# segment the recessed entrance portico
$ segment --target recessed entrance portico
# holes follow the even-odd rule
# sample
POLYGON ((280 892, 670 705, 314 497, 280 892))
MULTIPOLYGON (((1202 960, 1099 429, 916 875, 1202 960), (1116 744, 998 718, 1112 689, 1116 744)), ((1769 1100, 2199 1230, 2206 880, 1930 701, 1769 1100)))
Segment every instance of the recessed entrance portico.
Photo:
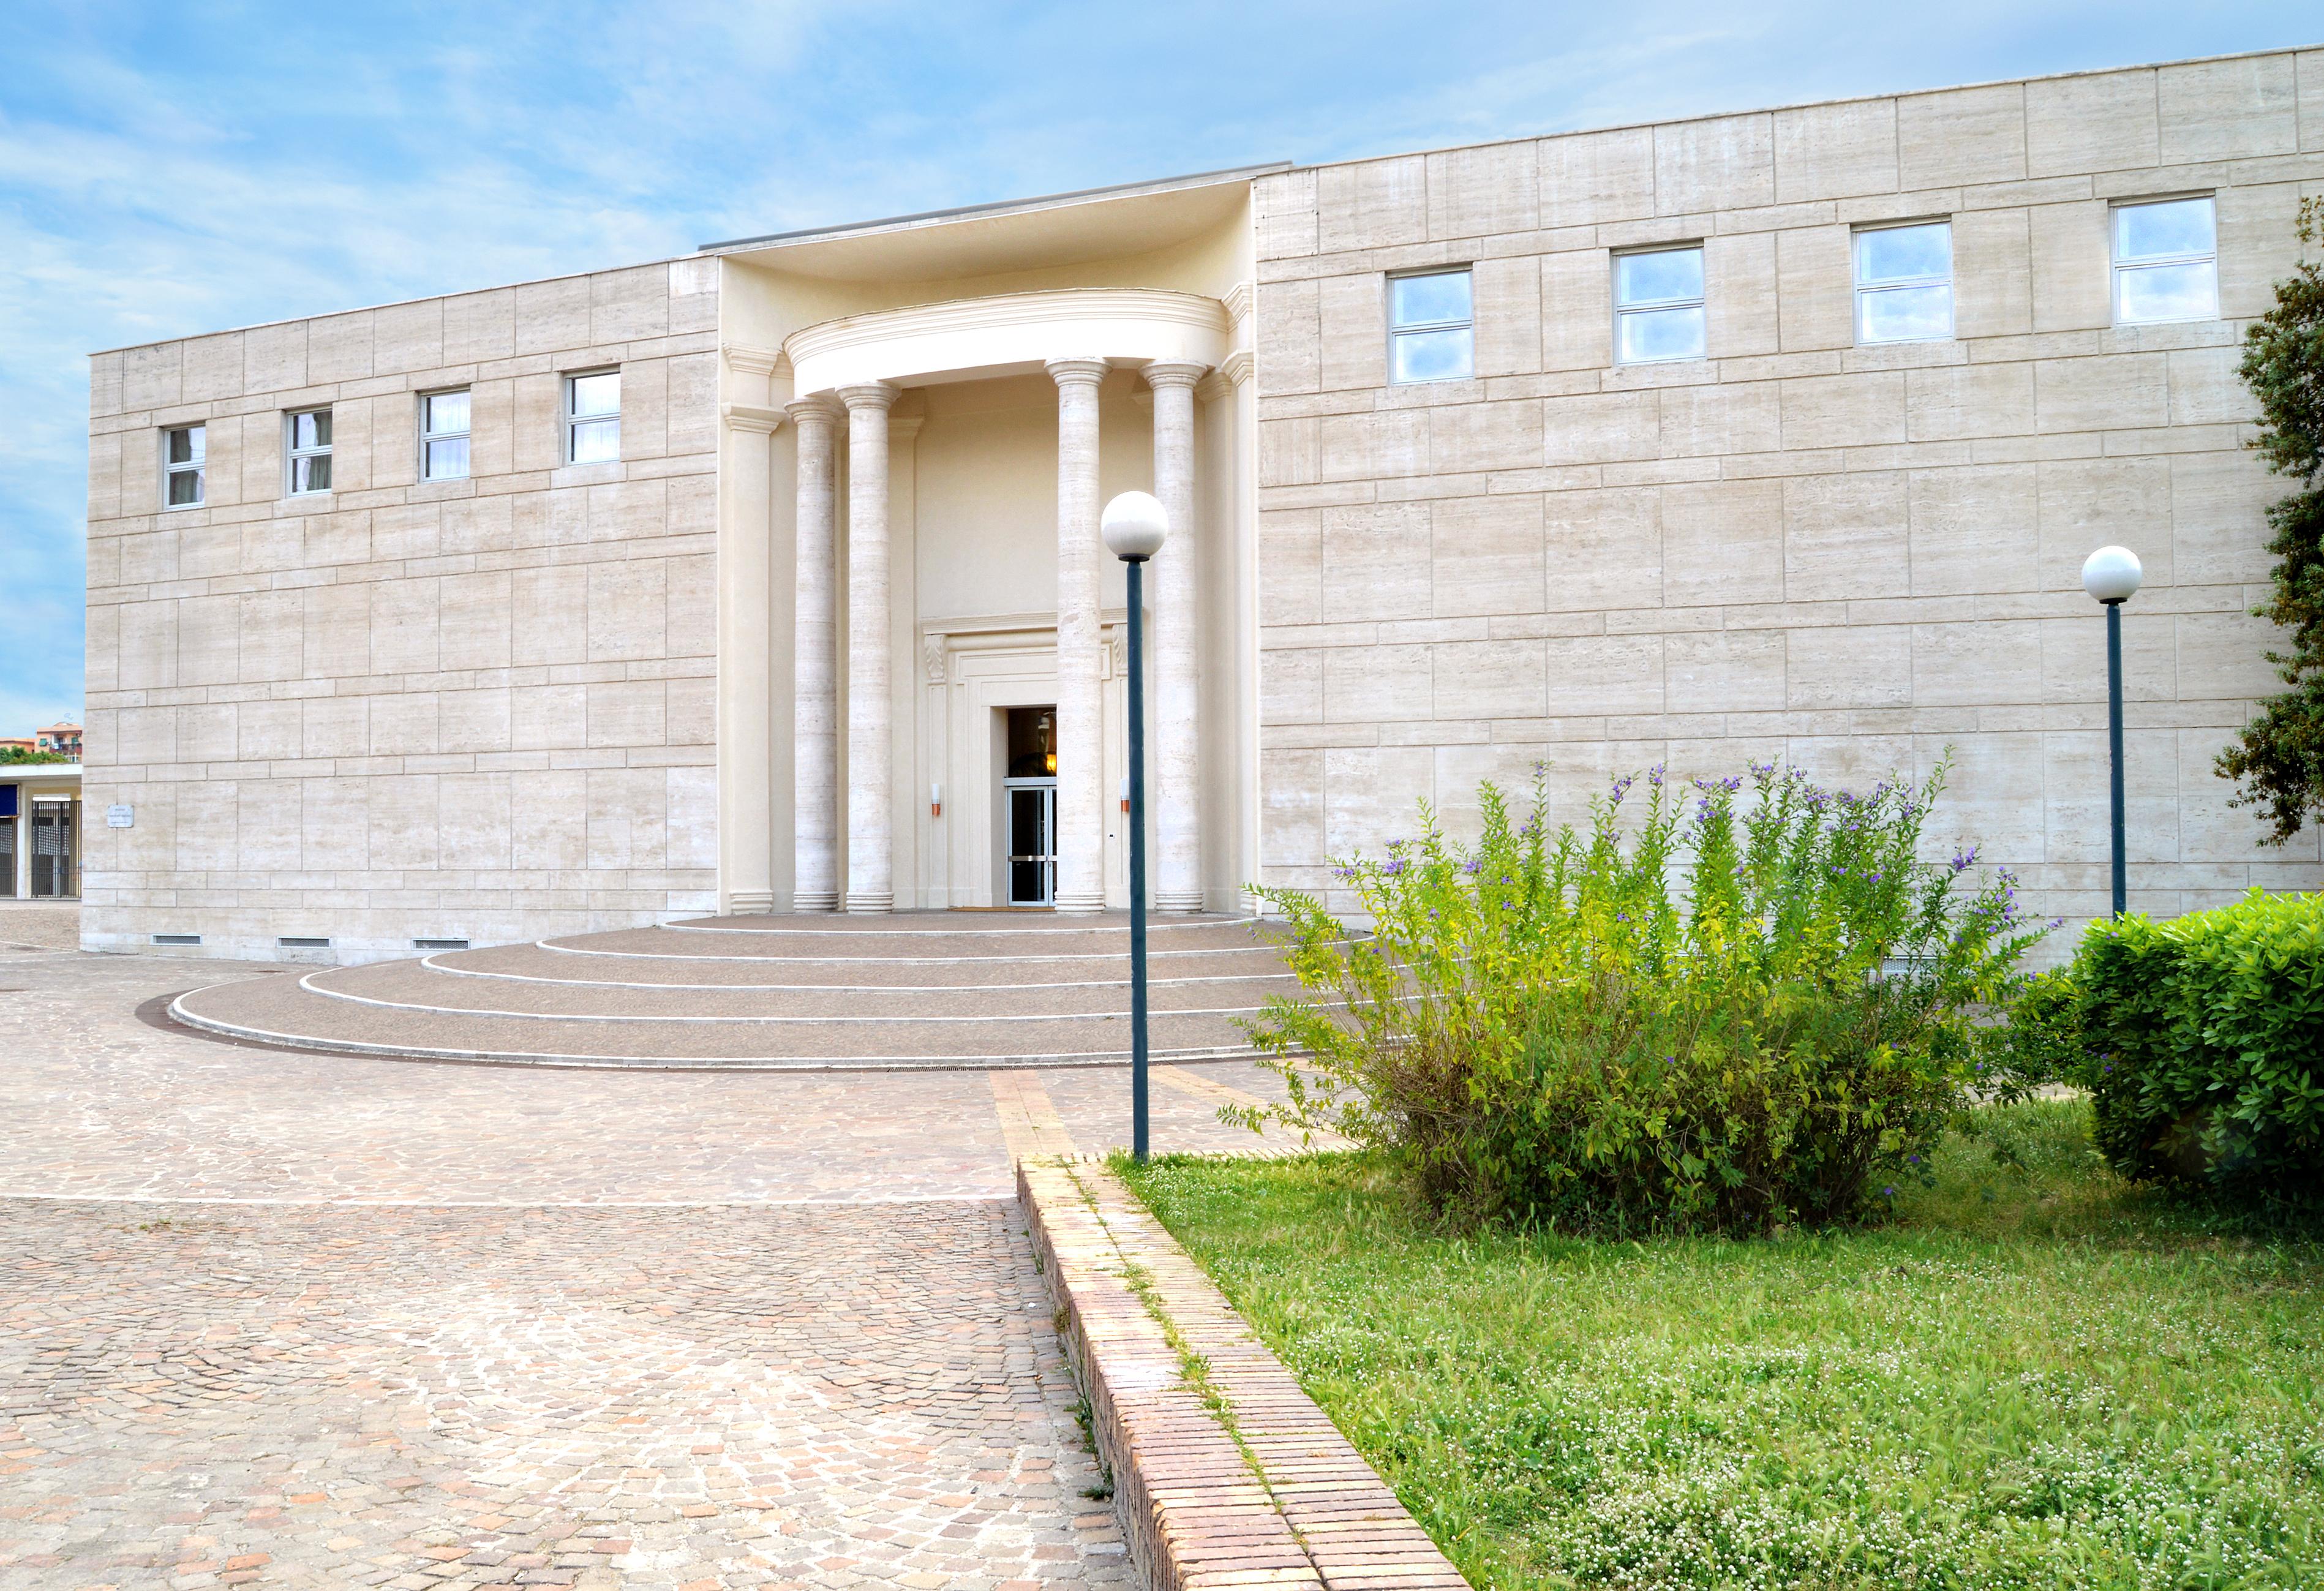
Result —
POLYGON ((898 754, 914 750, 924 782, 964 792, 982 782, 973 770, 977 712, 1038 704, 1051 713, 1058 763, 1038 799, 1042 850, 1016 845, 1017 809, 1034 809, 1028 786, 994 791, 992 823, 958 798, 919 857, 910 899, 923 904, 1029 903, 1010 856, 1041 856, 1039 900, 1064 912, 1096 912, 1107 904, 1109 841, 1118 839, 1107 693, 1120 690, 1102 599, 1097 523, 1102 462, 1100 390, 1113 369, 1139 369, 1152 402, 1151 485, 1185 525, 1174 567, 1157 567, 1154 600, 1160 855, 1156 902, 1164 910, 1195 911, 1204 905, 1197 654, 1201 495, 1195 473, 1196 384, 1229 358, 1230 315, 1219 301, 1194 294, 1139 290, 1081 289, 997 296, 844 318, 793 332, 784 343, 798 395, 788 410, 798 423, 794 903, 798 910, 891 911, 899 902, 895 873, 898 754), (1056 406, 1055 608, 921 629, 929 686, 917 735, 904 735, 890 715, 910 698, 890 690, 894 652, 888 450, 891 414, 905 393, 973 382, 1018 382, 1038 371, 1054 386, 1056 406), (1016 701, 947 702, 954 650, 1006 667, 982 680, 1016 701), (844 470, 837 445, 842 405, 846 418, 844 470))

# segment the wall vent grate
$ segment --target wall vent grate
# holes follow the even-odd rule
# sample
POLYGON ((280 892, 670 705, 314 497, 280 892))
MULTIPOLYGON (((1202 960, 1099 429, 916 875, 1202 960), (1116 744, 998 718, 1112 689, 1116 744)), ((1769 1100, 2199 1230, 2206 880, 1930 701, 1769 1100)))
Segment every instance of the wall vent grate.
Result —
POLYGON ((155 933, 151 936, 151 942, 159 946, 199 946, 204 942, 200 934, 170 933, 155 933))
POLYGON ((465 950, 470 948, 470 941, 466 939, 439 938, 436 939, 416 939, 411 942, 414 948, 428 951, 465 950))
POLYGON ((327 937, 282 936, 278 938, 278 947, 287 948, 328 948, 332 942, 327 937))

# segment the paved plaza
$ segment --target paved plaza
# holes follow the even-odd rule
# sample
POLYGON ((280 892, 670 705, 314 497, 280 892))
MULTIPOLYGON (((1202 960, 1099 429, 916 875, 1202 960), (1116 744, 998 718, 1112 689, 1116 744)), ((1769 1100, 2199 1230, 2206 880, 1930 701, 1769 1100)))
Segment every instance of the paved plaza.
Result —
MULTIPOLYGON (((216 963, 0 950, 0 1588, 284 1586, 695 1587, 899 1585, 923 1591, 1125 1583, 1121 1536, 1082 1438, 1046 1294, 1010 1191, 1011 1154, 1105 1148, 1128 1135, 1127 1083, 1119 1069, 722 1076, 527 1069, 299 1054, 226 1044, 154 1024, 160 998, 238 972, 216 963)), ((1266 1081, 1242 1063, 1165 1071, 1154 1094, 1157 1147, 1247 1148, 1253 1140, 1214 1121, 1218 1104, 1266 1081)))

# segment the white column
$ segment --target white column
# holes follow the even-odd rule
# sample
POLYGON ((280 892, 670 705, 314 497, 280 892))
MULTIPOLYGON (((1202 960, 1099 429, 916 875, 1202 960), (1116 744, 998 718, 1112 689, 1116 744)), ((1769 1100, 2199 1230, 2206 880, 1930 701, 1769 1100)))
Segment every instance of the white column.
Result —
POLYGON ((787 410, 796 427, 797 455, 796 512, 797 559, 795 601, 794 911, 833 911, 839 903, 837 872, 837 759, 835 431, 841 410, 831 398, 818 395, 790 403, 787 410))
POLYGON ((1050 360, 1046 366, 1057 384, 1059 402, 1057 550, 1057 874, 1056 902, 1059 912, 1093 912, 1102 910, 1105 829, 1099 585, 1099 384, 1108 366, 1102 358, 1050 360))
MULTIPOLYGON (((1262 856, 1261 748, 1259 671, 1263 664, 1259 639, 1257 495, 1257 417, 1254 356, 1246 346, 1228 355, 1221 374, 1232 384, 1233 485, 1232 540, 1237 574, 1236 674, 1238 761, 1237 850, 1240 878, 1244 884, 1265 882, 1262 856)), ((1241 895, 1242 911, 1256 916, 1267 903, 1247 892, 1241 895)), ((1248 315, 1249 292, 1238 290, 1245 310, 1237 318, 1239 332, 1248 315)))
POLYGON ((773 704, 770 647, 771 459, 770 439, 783 421, 779 411, 750 402, 724 404, 731 466, 726 508, 733 533, 721 535, 719 736, 722 794, 720 846, 725 911, 736 914, 764 913, 774 907, 773 808, 770 782, 773 704))
POLYGON ((1194 388, 1209 367, 1199 363, 1157 361, 1143 373, 1153 392, 1154 492, 1169 519, 1169 537, 1152 564, 1156 777, 1154 802, 1157 862, 1153 904, 1161 911, 1198 911, 1204 904, 1201 864, 1201 791, 1198 753, 1198 585, 1201 535, 1194 491, 1194 388))
POLYGON ((846 910, 852 912, 886 912, 892 910, 892 724, 889 551, 888 412, 899 390, 886 382, 841 388, 849 418, 847 833, 848 838, 846 910))

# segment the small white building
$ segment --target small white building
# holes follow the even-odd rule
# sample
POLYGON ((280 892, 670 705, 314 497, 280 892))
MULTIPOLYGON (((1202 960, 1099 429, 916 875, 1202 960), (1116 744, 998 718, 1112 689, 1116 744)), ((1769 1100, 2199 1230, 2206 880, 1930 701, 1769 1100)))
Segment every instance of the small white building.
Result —
POLYGON ((80 895, 82 767, 69 763, 0 763, 0 897, 21 899, 71 899, 80 895))
POLYGON ((1407 832, 1423 799, 1459 828, 1484 777, 1519 784, 1544 761, 1563 813, 1628 768, 1726 772, 1775 756, 1843 783, 1957 759, 1941 843, 1973 837, 2039 909, 2079 918, 2107 909, 2104 630, 2076 575, 2095 545, 2128 544, 2148 570, 2127 619, 2132 905, 2168 912, 2324 878, 2314 837, 2267 850, 2210 762, 2275 681, 2251 606, 2269 573, 2264 507, 2283 490, 2246 450, 2254 407, 2236 375, 2239 335, 2295 261, 2295 208, 2324 179, 2324 51, 2284 51, 1563 134, 1314 167, 1279 164, 712 245, 685 258, 112 351, 92 361, 88 760, 90 799, 135 813, 88 837, 87 943, 124 949, 189 934, 217 954, 269 954, 287 938, 359 958, 724 911, 1037 906, 1082 911, 1122 898, 1123 581, 1095 535, 1101 503, 1124 488, 1155 491, 1176 525, 1150 577, 1157 905, 1234 910, 1250 881, 1331 892, 1330 860, 1407 832))

